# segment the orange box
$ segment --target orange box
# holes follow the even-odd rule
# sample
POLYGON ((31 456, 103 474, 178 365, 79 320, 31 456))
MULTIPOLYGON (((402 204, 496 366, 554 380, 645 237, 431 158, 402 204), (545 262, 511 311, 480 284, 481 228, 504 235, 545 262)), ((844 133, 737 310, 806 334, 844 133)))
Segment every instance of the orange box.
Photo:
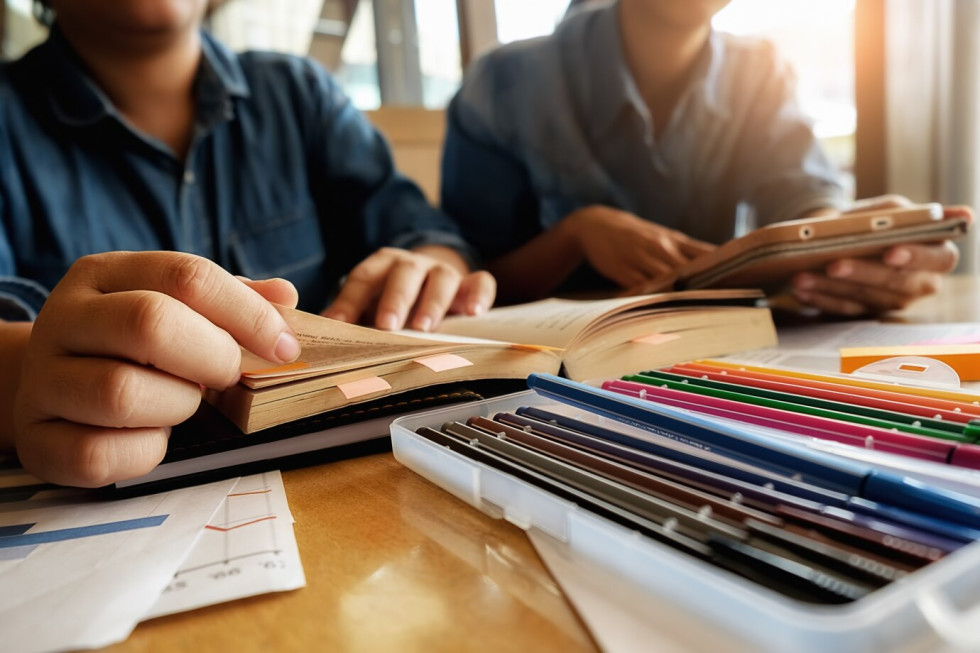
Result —
POLYGON ((945 344, 941 345, 918 345, 840 348, 840 370, 844 373, 850 373, 868 364, 893 357, 906 356, 920 356, 938 360, 948 365, 955 370, 961 381, 980 381, 980 344, 945 344))

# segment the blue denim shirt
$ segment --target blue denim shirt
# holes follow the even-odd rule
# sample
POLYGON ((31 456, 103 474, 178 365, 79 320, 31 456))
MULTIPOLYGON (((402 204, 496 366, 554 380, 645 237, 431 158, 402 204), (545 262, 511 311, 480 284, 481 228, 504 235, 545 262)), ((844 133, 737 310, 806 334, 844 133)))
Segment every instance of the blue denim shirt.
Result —
POLYGON ((844 206, 845 197, 836 172, 817 143, 809 122, 796 105, 793 75, 767 42, 714 32, 667 125, 655 127, 623 57, 617 2, 571 13, 551 36, 507 45, 490 52, 472 65, 450 107, 442 171, 442 208, 459 222, 465 239, 484 257, 492 258, 518 247, 577 209, 595 204, 614 207, 709 242, 722 243, 737 234, 737 215, 755 215, 744 227, 797 217, 812 209, 844 206))
POLYGON ((424 244, 445 244, 467 252, 451 220, 428 204, 417 187, 395 171, 387 145, 326 72, 308 59, 269 53, 234 54, 205 34, 196 85, 197 115, 192 145, 185 161, 178 160, 168 147, 131 127, 91 78, 56 27, 47 41, 15 62, 0 65, 0 319, 32 319, 53 287, 77 258, 87 254, 115 250, 170 250, 190 252, 212 259, 233 273, 252 278, 285 277, 298 286, 301 309, 322 310, 339 280, 353 265, 380 246, 413 247, 424 244))

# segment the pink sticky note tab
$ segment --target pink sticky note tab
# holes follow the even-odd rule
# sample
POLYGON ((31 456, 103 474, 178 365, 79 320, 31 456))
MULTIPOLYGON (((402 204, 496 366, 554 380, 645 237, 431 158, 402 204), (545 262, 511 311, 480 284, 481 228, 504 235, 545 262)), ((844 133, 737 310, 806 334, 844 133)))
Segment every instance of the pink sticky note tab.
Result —
POLYGON ((459 355, 448 353, 422 357, 414 359, 415 362, 425 366, 435 372, 440 372, 472 365, 471 361, 459 355))
POLYGON ((680 336, 676 334, 654 333, 634 339, 630 342, 637 343, 655 345, 663 344, 680 338, 680 336))
POLYGON ((386 391, 392 388, 383 378, 374 376, 338 385, 337 388, 344 394, 347 399, 351 399, 369 394, 386 391))

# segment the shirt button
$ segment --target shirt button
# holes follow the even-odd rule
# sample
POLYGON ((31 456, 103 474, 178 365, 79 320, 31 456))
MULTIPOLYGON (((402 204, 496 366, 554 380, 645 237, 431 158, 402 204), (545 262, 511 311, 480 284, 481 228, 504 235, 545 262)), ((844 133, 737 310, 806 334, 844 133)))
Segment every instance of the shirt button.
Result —
POLYGON ((196 179, 194 172, 189 169, 184 171, 183 180, 186 185, 191 185, 195 183, 196 179))

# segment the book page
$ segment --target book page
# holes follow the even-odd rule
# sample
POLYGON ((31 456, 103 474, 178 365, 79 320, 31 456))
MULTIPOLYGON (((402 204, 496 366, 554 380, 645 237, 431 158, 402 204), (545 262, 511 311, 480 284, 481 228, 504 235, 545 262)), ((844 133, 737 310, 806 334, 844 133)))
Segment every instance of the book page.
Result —
POLYGON ((550 299, 519 305, 496 308, 479 317, 466 316, 445 318, 437 333, 452 334, 561 348, 566 348, 580 332, 607 315, 644 302, 634 297, 600 300, 580 300, 550 299))
POLYGON ((311 371, 326 368, 339 370, 365 366, 378 362, 400 359, 405 357, 451 349, 454 343, 448 340, 440 340, 425 334, 408 335, 396 332, 390 332, 354 325, 299 311, 279 307, 302 347, 300 358, 292 364, 276 365, 244 350, 242 364, 243 376, 249 379, 297 377, 305 375, 311 371))
POLYGON ((597 324, 627 311, 642 310, 646 311, 656 307, 731 301, 743 301, 762 297, 758 291, 741 289, 697 290, 616 297, 607 299, 548 299, 524 304, 495 308, 480 316, 462 316, 446 318, 437 330, 438 334, 453 334, 525 344, 567 349, 597 324))

